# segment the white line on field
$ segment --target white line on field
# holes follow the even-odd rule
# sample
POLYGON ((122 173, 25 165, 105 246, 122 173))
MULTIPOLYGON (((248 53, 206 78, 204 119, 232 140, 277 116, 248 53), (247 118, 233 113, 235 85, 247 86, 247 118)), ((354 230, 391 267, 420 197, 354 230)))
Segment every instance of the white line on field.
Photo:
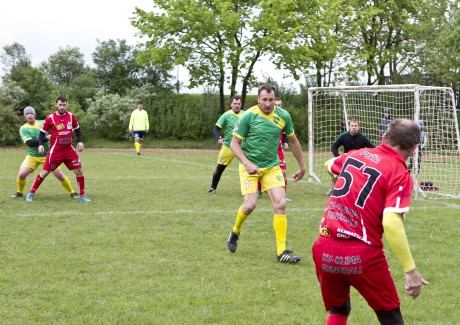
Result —
MULTIPOLYGON (((137 215, 152 214, 156 215, 161 214, 182 214, 201 213, 199 214, 208 213, 228 213, 232 215, 236 214, 237 208, 229 210, 217 209, 202 210, 197 208, 196 210, 190 209, 164 210, 129 211, 105 211, 107 210, 99 211, 84 212, 70 211, 64 211, 49 213, 51 212, 35 213, 26 213, 8 214, 8 216, 15 217, 35 217, 48 216, 55 217, 71 215, 85 215, 83 216, 92 215, 137 215)), ((292 208, 288 210, 288 215, 289 211, 304 212, 312 211, 316 212, 325 210, 322 208, 316 208, 312 209, 304 208, 292 208)), ((267 212, 273 212, 273 209, 269 208, 261 208, 256 211, 267 212)))

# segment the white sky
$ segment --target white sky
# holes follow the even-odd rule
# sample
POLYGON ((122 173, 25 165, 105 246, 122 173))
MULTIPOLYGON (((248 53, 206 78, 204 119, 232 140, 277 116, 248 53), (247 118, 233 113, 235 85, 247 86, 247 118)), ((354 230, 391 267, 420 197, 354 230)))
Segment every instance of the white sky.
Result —
MULTIPOLYGON (((130 21, 136 6, 149 12, 153 9, 152 0, 55 0, 3 0, 0 6, 0 50, 3 54, 3 47, 16 42, 24 46, 27 54, 31 55, 33 65, 37 66, 61 48, 69 47, 78 47, 85 57, 87 64, 93 65, 91 55, 98 45, 97 41, 118 40, 126 40, 129 45, 134 45, 141 40, 135 36, 137 29, 131 26, 130 21)), ((280 84, 291 84, 293 79, 283 79, 282 73, 278 71, 269 63, 258 64, 255 70, 255 76, 262 78, 263 76, 261 69, 264 68, 265 74, 273 78, 280 84)), ((188 75, 184 67, 179 72, 181 82, 186 82, 188 75)), ((181 92, 192 92, 187 89, 182 89, 181 92)), ((176 77, 176 71, 172 74, 176 77)), ((0 75, 4 73, 1 69, 0 75)))

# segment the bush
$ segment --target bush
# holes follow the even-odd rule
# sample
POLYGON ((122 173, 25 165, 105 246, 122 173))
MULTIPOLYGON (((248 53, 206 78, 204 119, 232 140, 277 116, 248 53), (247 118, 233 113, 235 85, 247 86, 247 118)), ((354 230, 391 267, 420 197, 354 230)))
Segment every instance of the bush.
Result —
POLYGON ((11 106, 4 107, 0 106, 0 146, 14 145, 18 144, 19 140, 19 129, 22 124, 21 119, 17 115, 11 106))

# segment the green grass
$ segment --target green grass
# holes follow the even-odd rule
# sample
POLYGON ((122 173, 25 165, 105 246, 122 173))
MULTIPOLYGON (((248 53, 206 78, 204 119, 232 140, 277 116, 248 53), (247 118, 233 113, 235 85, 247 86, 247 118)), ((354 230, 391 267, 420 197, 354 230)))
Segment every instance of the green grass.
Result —
MULTIPOLYGON (((88 204, 70 198, 51 174, 37 191, 36 200, 30 203, 8 197, 14 192, 17 170, 25 155, 25 150, 0 150, 0 320, 5 324, 323 324, 327 314, 324 310, 310 252, 327 198, 324 194, 330 185, 304 182, 289 182, 288 191, 293 202, 288 203, 288 247, 303 258, 299 265, 276 264, 274 234, 272 226, 272 210, 268 196, 262 196, 255 211, 244 224, 237 252, 232 254, 227 251, 226 240, 242 200, 239 190, 236 160, 224 173, 216 195, 207 195, 218 152, 145 152, 138 158, 133 152, 109 151, 100 152, 86 151, 80 154, 86 178, 87 193, 93 201, 88 204)), ((407 324, 458 324, 460 299, 458 288, 460 202, 453 200, 416 200, 406 221, 406 229, 418 269, 430 283, 415 301, 404 294, 403 273, 389 250, 387 254, 402 302, 401 308, 407 324)), ((375 315, 359 295, 352 290, 352 312, 348 324, 378 324, 375 315)), ((296 163, 288 152, 288 175, 293 174, 296 163)), ((75 176, 64 167, 66 173, 76 189, 75 176)), ((33 179, 30 175, 25 190, 30 188, 33 179)))

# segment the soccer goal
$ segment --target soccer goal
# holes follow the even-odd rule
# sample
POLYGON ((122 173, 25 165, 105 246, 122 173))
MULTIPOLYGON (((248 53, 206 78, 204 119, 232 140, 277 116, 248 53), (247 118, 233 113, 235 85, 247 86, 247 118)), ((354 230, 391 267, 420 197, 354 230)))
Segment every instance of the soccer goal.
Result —
POLYGON ((427 143, 421 151, 417 149, 412 160, 411 172, 414 180, 414 196, 446 196, 460 198, 460 137, 453 90, 447 87, 435 87, 410 84, 406 85, 371 86, 329 87, 316 87, 308 89, 309 143, 309 182, 316 181, 331 184, 330 177, 324 169, 324 162, 333 156, 330 150, 331 145, 340 134, 348 130, 348 121, 355 118, 360 122, 361 132, 365 134, 373 144, 378 145, 381 141, 381 121, 384 116, 384 112, 390 112, 390 118, 410 118, 417 122, 422 121, 427 138, 427 143))

